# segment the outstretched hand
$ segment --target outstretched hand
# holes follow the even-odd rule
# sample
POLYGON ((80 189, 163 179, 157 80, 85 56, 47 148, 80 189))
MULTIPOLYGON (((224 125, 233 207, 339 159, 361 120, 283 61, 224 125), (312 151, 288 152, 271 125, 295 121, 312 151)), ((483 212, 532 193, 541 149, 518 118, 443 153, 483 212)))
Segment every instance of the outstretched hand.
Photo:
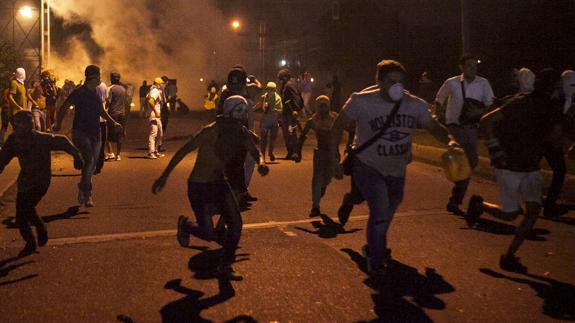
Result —
POLYGON ((152 187, 152 190, 153 194, 158 194, 164 187, 166 183, 166 177, 162 176, 155 181, 152 187))

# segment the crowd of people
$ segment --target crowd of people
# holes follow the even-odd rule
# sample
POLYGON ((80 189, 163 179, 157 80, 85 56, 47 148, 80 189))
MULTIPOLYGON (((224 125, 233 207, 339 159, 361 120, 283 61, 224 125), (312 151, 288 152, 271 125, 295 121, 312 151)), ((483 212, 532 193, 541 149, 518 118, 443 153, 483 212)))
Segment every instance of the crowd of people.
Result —
MULTIPOLYGON (((471 55, 464 55, 459 62, 461 74, 447 79, 435 94, 430 94, 428 75, 423 75, 419 85, 426 86, 425 100, 404 89, 407 71, 399 61, 383 60, 377 64, 374 85, 352 94, 340 110, 341 85, 336 77, 329 83, 333 95, 320 95, 313 99, 313 86, 310 73, 305 72, 297 84, 288 68, 280 70, 275 80, 261 82, 241 65, 233 66, 223 87, 212 81, 208 86, 203 105, 213 119, 176 152, 159 178, 153 183, 152 192, 158 193, 163 189, 171 172, 188 153, 198 150, 194 166, 188 179, 188 195, 195 217, 195 222, 182 215, 177 222, 177 241, 187 247, 191 235, 203 240, 219 242, 224 250, 218 271, 226 279, 242 279, 231 268, 241 235, 242 225, 241 213, 258 199, 248 192, 254 169, 264 176, 270 171, 266 163, 276 161, 275 142, 280 128, 286 153, 285 159, 298 163, 302 158, 302 148, 311 130, 315 133, 316 146, 313 152, 312 201, 310 217, 321 216, 320 201, 332 179, 350 175, 351 189, 343 198, 337 215, 341 226, 345 226, 355 205, 366 200, 369 210, 366 246, 362 249, 367 261, 370 279, 377 281, 386 276, 391 257, 387 242, 387 233, 396 211, 403 199, 406 171, 411 159, 412 135, 417 128, 424 128, 449 149, 463 149, 472 170, 478 163, 478 146, 482 135, 496 176, 501 205, 488 202, 478 195, 471 196, 467 210, 460 209, 470 184, 470 178, 454 182, 451 195, 446 201, 446 210, 465 219, 472 228, 484 212, 508 222, 524 216, 508 249, 500 258, 500 265, 504 270, 523 272, 527 270, 515 254, 532 229, 542 208, 545 216, 560 216, 568 211, 558 203, 566 172, 565 144, 575 139, 573 134, 575 115, 575 71, 567 70, 561 74, 549 68, 535 73, 524 67, 516 72, 517 92, 497 99, 487 79, 477 75, 478 59, 471 55), (544 200, 540 162, 544 157, 553 170, 553 180, 544 200), (339 148, 344 130, 349 133, 343 159, 339 148), (261 113, 257 135, 254 113, 261 113), (219 222, 215 225, 212 217, 221 214, 219 222)), ((110 73, 110 87, 102 81, 99 67, 91 65, 86 67, 84 84, 67 91, 57 89, 52 73, 42 73, 41 81, 32 81, 29 90, 24 87, 25 71, 19 67, 3 97, 1 140, 9 123, 14 129, 0 151, 0 173, 15 156, 20 162, 16 220, 26 244, 20 255, 29 255, 48 241, 46 226, 34 210, 50 184, 50 150, 63 150, 74 156, 74 165, 82 174, 78 189, 78 203, 88 207, 93 206, 91 175, 100 171, 104 159, 120 160, 129 95, 118 72, 110 73), (74 111, 71 143, 65 136, 52 134, 61 129, 63 119, 72 106, 74 111), (33 235, 30 225, 37 227, 37 240, 33 235)), ((164 76, 155 78, 151 87, 144 80, 139 93, 142 117, 149 122, 148 159, 164 157, 162 144, 171 113, 175 113, 178 100, 176 82, 164 76)))

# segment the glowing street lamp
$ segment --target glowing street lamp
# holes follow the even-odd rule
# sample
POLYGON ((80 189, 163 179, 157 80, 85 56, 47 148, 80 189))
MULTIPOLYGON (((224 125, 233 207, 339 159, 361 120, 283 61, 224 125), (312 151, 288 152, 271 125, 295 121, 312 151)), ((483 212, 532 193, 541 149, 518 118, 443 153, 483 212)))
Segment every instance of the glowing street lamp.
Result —
POLYGON ((231 26, 233 30, 237 30, 236 31, 240 29, 241 25, 240 21, 236 19, 231 22, 231 26))
POLYGON ((283 67, 285 67, 287 65, 287 61, 284 59, 283 58, 280 62, 280 66, 283 67))
POLYGON ((32 12, 32 8, 28 6, 25 6, 19 9, 19 11, 20 15, 26 18, 32 18, 33 14, 32 12))

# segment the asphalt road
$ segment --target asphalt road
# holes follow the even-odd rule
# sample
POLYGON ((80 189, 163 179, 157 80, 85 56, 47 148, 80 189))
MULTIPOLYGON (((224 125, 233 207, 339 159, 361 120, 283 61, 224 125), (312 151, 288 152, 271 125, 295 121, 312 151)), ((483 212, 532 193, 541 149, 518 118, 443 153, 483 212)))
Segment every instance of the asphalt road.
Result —
MULTIPOLYGON (((255 174, 249 191, 260 199, 243 216, 244 223, 239 260, 233 267, 245 277, 241 282, 218 282, 213 273, 219 250, 217 245, 192 239, 192 248, 180 248, 175 239, 175 226, 178 215, 193 216, 186 195, 186 180, 194 161, 193 153, 175 169, 163 193, 153 196, 150 186, 167 164, 169 158, 184 142, 181 138, 196 132, 204 121, 191 118, 173 119, 168 130, 168 157, 157 160, 145 159, 146 127, 142 120, 134 118, 129 121, 127 148, 122 161, 107 163, 102 173, 94 179, 94 208, 76 208, 76 187, 79 177, 67 155, 55 155, 53 184, 38 209, 48 224, 50 241, 38 254, 19 259, 15 258, 23 244, 13 223, 15 191, 8 191, 0 212, 0 322, 121 322, 195 322, 199 321, 264 322, 357 322, 372 321, 395 322, 549 322, 557 320, 575 320, 575 217, 573 212, 559 219, 540 218, 532 237, 521 247, 519 255, 530 270, 526 275, 505 272, 498 268, 498 256, 504 252, 518 223, 503 223, 485 216, 476 229, 467 229, 462 218, 447 214, 444 209, 451 187, 438 167, 414 162, 409 166, 404 200, 391 226, 389 238, 394 260, 389 282, 381 286, 371 286, 366 282, 365 264, 359 250, 365 242, 366 205, 357 206, 345 231, 334 223, 339 202, 349 186, 349 179, 332 182, 322 203, 323 219, 308 219, 311 203, 311 156, 314 139, 309 137, 300 165, 282 159, 271 165, 267 178, 255 174)), ((473 180, 470 191, 495 200, 498 194, 493 183, 483 180, 473 180)), ((277 157, 284 154, 280 136, 277 157)))

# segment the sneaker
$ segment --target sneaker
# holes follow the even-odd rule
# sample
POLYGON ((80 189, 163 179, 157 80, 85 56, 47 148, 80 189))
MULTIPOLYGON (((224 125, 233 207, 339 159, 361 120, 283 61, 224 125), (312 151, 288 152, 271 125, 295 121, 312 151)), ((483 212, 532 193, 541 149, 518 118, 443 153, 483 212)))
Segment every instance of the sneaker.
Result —
POLYGON ((247 194, 246 192, 245 200, 249 202, 254 202, 258 200, 258 198, 253 196, 248 192, 247 194))
POLYGON ((155 153, 155 154, 157 158, 160 158, 165 157, 165 154, 158 152, 155 153))
POLYGON ((91 196, 90 196, 86 199, 85 206, 88 207, 93 207, 94 205, 94 203, 91 196))
POLYGON ((344 197, 344 201, 338 210, 338 217, 339 223, 343 226, 348 222, 351 212, 353 209, 353 204, 349 203, 345 203, 346 200, 349 194, 350 193, 346 193, 346 196, 344 197))
POLYGON ((467 224, 471 229, 475 224, 483 212, 483 208, 482 203, 483 203, 483 199, 482 197, 477 195, 473 195, 470 200, 469 203, 467 211, 464 216, 467 224))
POLYGON ((177 240, 181 247, 188 247, 189 245, 190 239, 190 235, 189 234, 185 229, 186 222, 188 221, 187 217, 183 216, 179 216, 177 224, 177 240))
POLYGON ((148 153, 147 158, 150 159, 156 159, 158 158, 155 153, 148 153))
POLYGON ((111 160, 116 158, 114 157, 116 157, 114 153, 107 153, 105 157, 105 159, 106 161, 111 160))
POLYGON ((514 256, 508 256, 502 255, 500 258, 499 264, 500 268, 506 271, 514 272, 519 273, 527 273, 528 269, 528 268, 520 263, 518 258, 514 256))
POLYGON ((121 158, 119 154, 117 156, 116 154, 115 160, 117 161, 121 161, 121 158))
POLYGON ((217 267, 217 275, 219 279, 230 281, 239 281, 243 280, 243 276, 240 275, 235 273, 231 266, 223 265, 221 265, 217 267))
POLYGON ((446 207, 446 209, 448 212, 458 216, 464 217, 465 216, 465 212, 459 208, 459 205, 452 203, 448 203, 446 207))
POLYGON ((48 237, 46 225, 45 224, 40 227, 37 228, 37 240, 38 246, 42 247, 46 245, 48 240, 48 237))
POLYGON ((276 158, 275 155, 271 154, 269 156, 270 161, 273 162, 277 159, 276 158))
POLYGON ((309 214, 309 217, 317 217, 321 216, 321 213, 319 208, 313 207, 315 208, 312 208, 309 214))
POLYGON ((19 252, 18 257, 24 257, 28 256, 37 252, 37 247, 35 242, 27 242, 24 248, 19 252))

